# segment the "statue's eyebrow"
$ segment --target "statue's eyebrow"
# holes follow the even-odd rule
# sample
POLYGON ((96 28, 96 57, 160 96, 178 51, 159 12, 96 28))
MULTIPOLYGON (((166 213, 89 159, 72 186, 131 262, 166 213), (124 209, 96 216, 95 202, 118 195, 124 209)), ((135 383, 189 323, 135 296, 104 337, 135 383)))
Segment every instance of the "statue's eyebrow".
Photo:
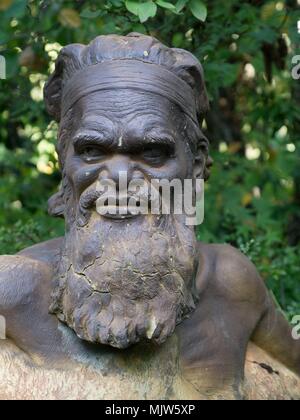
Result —
POLYGON ((112 145, 113 141, 114 140, 105 135, 99 133, 87 132, 79 132, 74 136, 73 141, 74 147, 80 148, 81 146, 85 146, 89 143, 98 144, 102 146, 106 146, 108 147, 112 145))
POLYGON ((129 143, 125 142, 120 146, 118 143, 118 141, 113 134, 109 135, 107 131, 105 133, 100 131, 78 131, 73 138, 73 142, 74 148, 78 150, 85 147, 93 145, 108 149, 108 150, 117 148, 125 152, 139 153, 141 151, 146 147, 152 147, 157 146, 166 148, 170 150, 170 152, 174 152, 176 146, 176 142, 172 135, 167 133, 151 132, 145 133, 141 140, 140 136, 135 139, 139 140, 133 144, 129 141, 129 143))
POLYGON ((163 135, 149 133, 144 138, 144 140, 143 144, 152 145, 160 145, 172 148, 174 148, 176 144, 175 140, 173 137, 173 136, 162 134, 163 135))

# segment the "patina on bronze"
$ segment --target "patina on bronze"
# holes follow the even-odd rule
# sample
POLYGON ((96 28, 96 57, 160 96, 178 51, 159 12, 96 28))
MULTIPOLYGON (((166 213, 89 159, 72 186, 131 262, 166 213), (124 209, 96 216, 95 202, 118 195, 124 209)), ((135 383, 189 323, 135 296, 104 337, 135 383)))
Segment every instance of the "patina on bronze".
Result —
POLYGON ((139 215, 134 217, 112 218, 99 215, 96 210, 96 202, 100 194, 96 187, 98 180, 112 179, 117 183, 120 172, 127 173, 128 180, 175 179, 208 178, 211 161, 208 155, 208 142, 201 130, 202 118, 208 107, 203 71, 197 59, 187 51, 166 47, 154 38, 138 34, 99 36, 87 46, 76 44, 64 47, 58 58, 55 71, 44 88, 47 111, 60 124, 57 149, 62 173, 62 188, 49 202, 50 214, 64 217, 66 222, 65 237, 34 246, 15 256, 0 256, 0 313, 7 321, 7 340, 0 341, 0 397, 16 399, 151 399, 300 398, 300 341, 293 340, 290 326, 276 307, 256 269, 240 252, 227 245, 208 245, 197 241, 194 228, 186 225, 183 215, 139 215))

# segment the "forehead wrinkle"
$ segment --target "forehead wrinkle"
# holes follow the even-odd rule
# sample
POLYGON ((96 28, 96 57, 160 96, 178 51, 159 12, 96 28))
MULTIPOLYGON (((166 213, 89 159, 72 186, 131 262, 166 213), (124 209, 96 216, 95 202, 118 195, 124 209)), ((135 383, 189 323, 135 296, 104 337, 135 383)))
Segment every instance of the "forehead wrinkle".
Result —
POLYGON ((119 104, 115 103, 111 108, 108 106, 98 107, 92 107, 92 111, 86 110, 87 115, 90 111, 94 114, 93 118, 88 117, 88 121, 105 126, 107 125, 106 120, 111 124, 109 125, 114 125, 118 122, 124 123, 124 119, 128 123, 137 119, 138 118, 148 119, 152 117, 159 118, 161 122, 164 119, 169 120, 171 112, 170 111, 160 107, 161 108, 156 107, 152 104, 148 104, 144 103, 135 105, 136 104, 119 104))
POLYGON ((172 144, 171 143, 175 144, 176 140, 178 137, 178 130, 175 129, 169 118, 164 118, 161 114, 153 115, 153 113, 146 113, 148 114, 137 115, 136 118, 130 118, 126 127, 127 128, 126 133, 128 136, 144 138, 150 140, 166 140, 166 143, 172 144))
POLYGON ((171 113, 163 109, 155 108, 150 107, 146 105, 143 106, 145 107, 137 109, 131 112, 128 112, 127 118, 127 122, 130 124, 137 121, 138 119, 142 124, 144 121, 148 121, 153 120, 154 124, 155 124, 159 126, 166 124, 165 123, 170 121, 171 113))
POLYGON ((75 107, 79 106, 85 113, 94 112, 92 113, 98 112, 111 119, 118 117, 130 117, 135 118, 141 114, 142 115, 149 112, 159 115, 164 114, 173 114, 175 109, 178 109, 169 99, 160 95, 131 90, 118 90, 114 91, 99 91, 82 98, 75 107))
POLYGON ((93 115, 83 116, 78 122, 78 126, 79 130, 93 131, 103 133, 103 135, 114 137, 126 136, 126 131, 140 131, 140 136, 144 136, 145 132, 153 130, 162 132, 174 138, 176 132, 170 123, 170 115, 166 113, 165 116, 162 110, 145 108, 145 109, 132 110, 128 109, 120 114, 113 116, 104 115, 104 111, 93 110, 93 115), (100 113, 95 115, 97 111, 100 113))
POLYGON ((94 113, 86 113, 81 117, 78 118, 76 135, 81 132, 88 135, 96 136, 109 137, 113 138, 117 133, 118 128, 113 120, 104 115, 97 115, 93 112, 94 113))

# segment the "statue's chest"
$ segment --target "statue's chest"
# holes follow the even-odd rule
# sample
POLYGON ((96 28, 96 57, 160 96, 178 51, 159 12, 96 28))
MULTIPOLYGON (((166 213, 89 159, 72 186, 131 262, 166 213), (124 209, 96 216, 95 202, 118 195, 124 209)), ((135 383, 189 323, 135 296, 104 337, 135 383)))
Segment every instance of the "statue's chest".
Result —
POLYGON ((196 398, 195 391, 182 378, 176 358, 169 354, 169 361, 163 352, 154 358, 146 354, 146 359, 142 355, 130 355, 126 357, 107 354, 92 363, 85 361, 73 361, 59 367, 53 367, 40 363, 33 363, 17 349, 0 346, 0 399, 56 399, 78 399, 82 400, 89 399, 97 400, 114 399, 118 400, 131 399, 183 399, 196 398))

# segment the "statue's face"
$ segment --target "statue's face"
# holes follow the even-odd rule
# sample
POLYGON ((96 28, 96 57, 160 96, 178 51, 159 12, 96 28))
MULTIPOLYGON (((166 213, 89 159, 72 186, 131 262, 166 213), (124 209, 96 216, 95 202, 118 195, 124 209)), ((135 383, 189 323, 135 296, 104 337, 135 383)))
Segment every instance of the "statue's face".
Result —
POLYGON ((73 124, 65 166, 65 172, 71 184, 74 198, 77 203, 83 192, 97 180, 110 179, 118 184, 119 172, 127 173, 128 183, 133 179, 141 179, 149 182, 152 179, 183 179, 192 177, 192 158, 184 132, 183 115, 170 101, 158 95, 124 90, 117 91, 98 92, 83 98, 76 104, 73 124))
POLYGON ((68 133, 69 141, 64 170, 65 182, 68 186, 68 198, 66 202, 66 217, 68 226, 64 251, 57 275, 58 282, 53 294, 51 311, 72 328, 80 338, 96 343, 101 343, 123 348, 144 339, 153 340, 161 344, 174 331, 175 327, 194 307, 193 288, 195 273, 196 240, 193 228, 185 226, 181 217, 171 214, 156 216, 149 214, 139 217, 119 219, 98 215, 95 203, 100 193, 96 188, 98 181, 109 179, 118 184, 120 172, 127 172, 127 180, 140 179, 149 182, 154 178, 167 180, 191 178, 193 174, 193 160, 185 134, 184 120, 181 112, 166 99, 154 94, 126 90, 120 91, 113 90, 92 94, 79 100, 75 105, 72 123, 68 133))

